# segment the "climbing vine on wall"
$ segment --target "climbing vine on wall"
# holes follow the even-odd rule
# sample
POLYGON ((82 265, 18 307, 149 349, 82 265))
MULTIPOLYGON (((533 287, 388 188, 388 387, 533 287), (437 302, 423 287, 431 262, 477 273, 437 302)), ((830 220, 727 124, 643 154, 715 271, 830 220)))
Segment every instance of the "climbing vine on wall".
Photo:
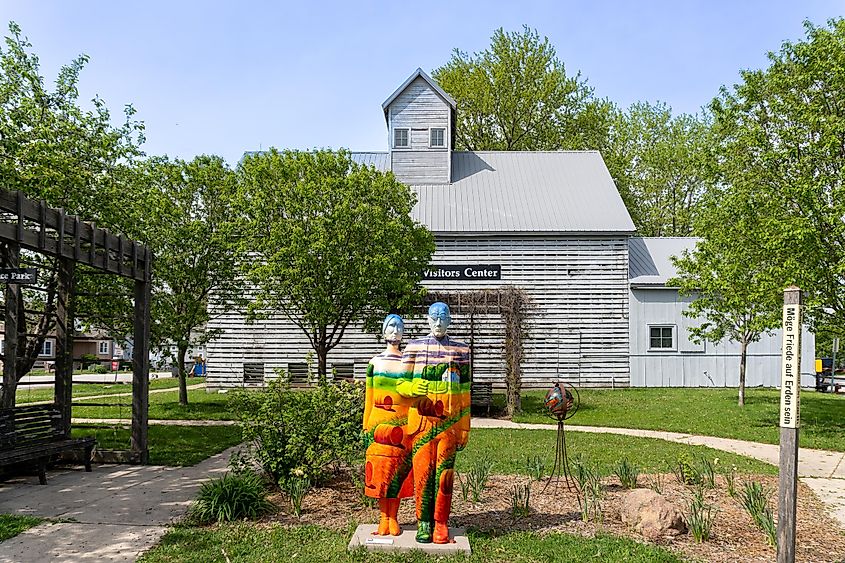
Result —
POLYGON ((506 286, 501 288, 458 292, 428 292, 426 303, 441 301, 448 303, 453 313, 467 316, 469 322, 470 346, 472 350, 474 343, 475 315, 500 315, 504 324, 505 334, 503 349, 503 358, 505 362, 506 412, 509 417, 521 410, 521 366, 524 356, 524 342, 528 335, 525 325, 528 311, 534 307, 531 297, 521 288, 513 286, 506 286))

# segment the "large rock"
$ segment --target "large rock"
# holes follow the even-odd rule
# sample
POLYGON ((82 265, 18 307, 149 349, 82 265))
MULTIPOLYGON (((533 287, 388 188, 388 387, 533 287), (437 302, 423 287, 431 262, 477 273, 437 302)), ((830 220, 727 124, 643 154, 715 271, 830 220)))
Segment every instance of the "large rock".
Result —
POLYGON ((686 532, 686 526, 682 514, 678 508, 662 496, 651 489, 634 489, 623 496, 620 509, 622 521, 649 539, 655 539, 665 536, 673 536, 686 532))

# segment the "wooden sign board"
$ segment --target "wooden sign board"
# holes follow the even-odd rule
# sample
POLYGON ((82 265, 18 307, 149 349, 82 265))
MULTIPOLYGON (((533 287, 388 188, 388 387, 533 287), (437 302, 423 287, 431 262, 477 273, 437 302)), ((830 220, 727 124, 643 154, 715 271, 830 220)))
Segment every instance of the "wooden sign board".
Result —
POLYGON ((36 268, 0 268, 0 282, 8 284, 15 284, 32 285, 37 283, 38 271, 36 268))
POLYGON ((784 304, 783 313, 782 377, 781 381, 780 424, 781 428, 797 428, 799 423, 800 373, 801 323, 801 305, 797 303, 784 304))

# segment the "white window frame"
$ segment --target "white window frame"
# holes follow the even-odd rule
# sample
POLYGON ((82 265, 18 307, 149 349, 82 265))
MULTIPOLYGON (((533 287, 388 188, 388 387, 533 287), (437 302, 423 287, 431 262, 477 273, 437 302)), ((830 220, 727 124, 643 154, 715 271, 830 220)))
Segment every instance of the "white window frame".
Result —
POLYGON ((406 127, 399 127, 393 129, 393 135, 392 144, 393 148, 403 149, 407 149, 411 148, 411 129, 406 127), (396 141, 397 141, 397 133, 400 131, 405 131, 407 143, 404 145, 398 145, 396 141))
POLYGON ((110 343, 107 341, 99 341, 98 344, 98 355, 106 355, 110 354, 110 343), (104 350, 105 347, 105 352, 104 350))
POLYGON ((435 127, 429 129, 429 148, 446 148, 446 129, 442 127, 435 127), (434 131, 442 131, 442 144, 438 145, 433 144, 433 137, 434 131))
POLYGON ((54 349, 54 342, 51 340, 45 339, 42 344, 42 347, 39 354, 39 357, 52 357, 54 349))
MULTIPOLYGON (((672 324, 650 324, 648 327, 648 332, 647 336, 648 340, 648 352, 675 352, 678 348, 678 333, 677 326, 672 324), (667 329, 667 328, 671 330, 671 338, 672 342, 670 347, 652 347, 652 329, 667 329)), ((663 340, 662 333, 659 339, 663 340)))

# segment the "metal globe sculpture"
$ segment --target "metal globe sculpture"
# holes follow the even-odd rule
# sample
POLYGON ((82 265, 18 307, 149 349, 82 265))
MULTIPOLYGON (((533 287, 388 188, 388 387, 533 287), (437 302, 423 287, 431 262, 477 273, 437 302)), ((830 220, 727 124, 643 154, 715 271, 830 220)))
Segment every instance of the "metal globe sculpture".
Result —
POLYGON ((550 416, 560 421, 571 418, 577 411, 580 404, 580 398, 577 389, 569 385, 558 382, 547 392, 544 402, 550 416))

